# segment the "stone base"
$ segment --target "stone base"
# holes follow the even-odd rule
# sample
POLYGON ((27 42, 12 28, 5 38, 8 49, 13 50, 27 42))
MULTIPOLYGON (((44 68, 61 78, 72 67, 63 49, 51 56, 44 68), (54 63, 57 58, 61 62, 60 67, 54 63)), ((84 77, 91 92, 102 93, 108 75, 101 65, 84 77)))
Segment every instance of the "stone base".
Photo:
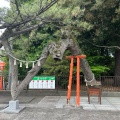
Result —
POLYGON ((20 107, 19 104, 19 100, 14 100, 16 101, 11 100, 10 102, 9 100, 9 106, 6 108, 0 111, 0 112, 11 113, 18 113, 26 107, 21 106, 23 107, 20 107))
POLYGON ((70 104, 65 104, 67 105, 63 105, 63 108, 68 108, 75 109, 73 108, 83 109, 83 107, 82 106, 78 106, 70 104))

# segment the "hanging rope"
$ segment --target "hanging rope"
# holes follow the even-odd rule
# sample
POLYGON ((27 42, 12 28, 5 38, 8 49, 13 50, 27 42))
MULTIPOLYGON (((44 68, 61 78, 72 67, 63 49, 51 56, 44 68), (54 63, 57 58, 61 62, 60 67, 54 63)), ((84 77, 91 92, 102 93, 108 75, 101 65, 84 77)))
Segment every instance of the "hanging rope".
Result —
POLYGON ((85 77, 86 86, 87 86, 87 82, 91 82, 95 80, 95 77, 93 73, 93 77, 92 80, 88 81, 85 77))
POLYGON ((35 62, 38 62, 38 66, 40 66, 41 65, 40 60, 44 59, 44 57, 41 58, 37 60, 33 61, 29 61, 21 60, 15 57, 9 53, 8 53, 4 51, 4 52, 14 59, 14 65, 17 65, 17 61, 21 62, 20 63, 20 67, 22 67, 22 63, 25 63, 27 69, 29 67, 29 63, 33 63, 32 64, 33 69, 35 65, 35 62))

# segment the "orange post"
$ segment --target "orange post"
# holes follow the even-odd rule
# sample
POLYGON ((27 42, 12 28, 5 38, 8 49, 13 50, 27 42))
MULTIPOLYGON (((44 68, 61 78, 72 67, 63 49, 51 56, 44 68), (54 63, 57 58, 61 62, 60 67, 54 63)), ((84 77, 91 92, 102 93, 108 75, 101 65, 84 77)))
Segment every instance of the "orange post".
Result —
POLYGON ((77 70, 76 83, 76 105, 79 106, 80 104, 80 59, 81 58, 77 57, 77 70))
POLYGON ((86 58, 86 55, 79 55, 77 56, 68 56, 65 58, 70 59, 71 59, 70 67, 70 71, 69 80, 68 87, 67 100, 67 105, 69 103, 71 95, 72 79, 73 66, 74 58, 78 59, 77 60, 77 68, 76 81, 76 106, 79 106, 80 104, 80 59, 82 58, 86 58))
POLYGON ((0 90, 4 89, 3 88, 3 78, 4 77, 0 76, 0 90))
POLYGON ((3 76, 5 64, 5 62, 0 61, 0 90, 4 89, 3 88, 3 76))
POLYGON ((69 81, 68 86, 67 99, 67 105, 69 103, 71 95, 71 91, 72 83, 72 77, 73 67, 74 57, 70 56, 72 57, 65 57, 67 58, 71 58, 70 69, 69 81))
POLYGON ((80 106, 80 59, 82 58, 86 58, 86 55, 79 55, 74 57, 77 58, 77 69, 76 82, 76 106, 80 106))

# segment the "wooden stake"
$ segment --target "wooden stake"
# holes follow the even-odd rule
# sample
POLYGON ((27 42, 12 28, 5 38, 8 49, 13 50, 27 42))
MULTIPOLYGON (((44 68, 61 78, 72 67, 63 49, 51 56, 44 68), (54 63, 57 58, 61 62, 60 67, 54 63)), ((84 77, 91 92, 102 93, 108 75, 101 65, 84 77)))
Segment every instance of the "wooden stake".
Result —
POLYGON ((67 105, 70 101, 71 93, 72 82, 72 78, 73 66, 74 58, 78 59, 77 60, 77 67, 76 72, 77 70, 76 79, 76 106, 80 106, 80 59, 82 58, 86 58, 86 55, 79 55, 77 56, 68 56, 65 58, 70 59, 71 59, 70 67, 70 71, 69 80, 68 86, 67 99, 67 105))
POLYGON ((74 58, 72 57, 71 57, 70 70, 69 81, 68 86, 67 99, 67 104, 69 104, 70 99, 71 95, 71 91, 72 83, 72 79, 73 67, 74 58))
POLYGON ((80 59, 81 58, 77 57, 77 69, 76 82, 76 105, 79 106, 80 104, 80 59))

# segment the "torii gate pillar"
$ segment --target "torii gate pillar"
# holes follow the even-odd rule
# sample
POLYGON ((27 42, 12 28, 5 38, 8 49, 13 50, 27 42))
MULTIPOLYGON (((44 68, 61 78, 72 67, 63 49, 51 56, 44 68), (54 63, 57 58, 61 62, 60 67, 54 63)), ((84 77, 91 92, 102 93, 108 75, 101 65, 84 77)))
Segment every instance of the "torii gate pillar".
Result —
POLYGON ((76 78, 76 106, 80 106, 80 59, 82 58, 86 58, 86 55, 78 55, 76 56, 68 56, 65 58, 70 59, 71 59, 70 68, 69 81, 68 86, 67 99, 67 104, 69 104, 71 95, 72 79, 73 68, 74 58, 78 59, 77 60, 77 69, 76 73, 77 71, 76 78))

